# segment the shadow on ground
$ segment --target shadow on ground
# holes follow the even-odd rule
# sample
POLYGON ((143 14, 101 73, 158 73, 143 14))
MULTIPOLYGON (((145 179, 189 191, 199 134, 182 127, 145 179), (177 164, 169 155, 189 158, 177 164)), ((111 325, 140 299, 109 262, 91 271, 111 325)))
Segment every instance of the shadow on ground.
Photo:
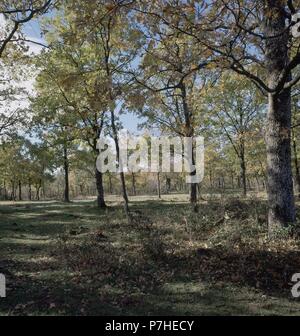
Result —
POLYGON ((0 300, 0 315, 7 315, 163 315, 229 315, 298 314, 300 303, 291 298, 291 274, 299 272, 300 256, 297 248, 288 246, 281 250, 265 245, 256 245, 258 237, 264 237, 266 225, 258 220, 265 206, 261 201, 255 208, 252 203, 223 205, 218 201, 201 204, 200 214, 191 214, 189 206, 183 203, 144 201, 132 203, 135 221, 127 224, 121 206, 99 211, 93 203, 81 202, 68 205, 60 203, 32 203, 0 207, 1 222, 0 227, 0 273, 6 274, 8 286, 7 298, 0 300), (230 218, 222 221, 225 212, 230 218))

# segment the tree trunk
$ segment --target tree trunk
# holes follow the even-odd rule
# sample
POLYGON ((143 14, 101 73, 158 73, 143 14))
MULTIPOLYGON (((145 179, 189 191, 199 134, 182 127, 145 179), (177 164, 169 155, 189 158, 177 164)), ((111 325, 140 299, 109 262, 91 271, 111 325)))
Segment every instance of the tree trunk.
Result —
POLYGON ((135 175, 136 174, 132 173, 132 190, 133 196, 136 196, 136 182, 135 175))
POLYGON ((295 213, 293 189, 292 171, 291 162, 290 133, 291 110, 290 101, 290 92, 283 92, 278 98, 270 95, 269 100, 268 121, 266 137, 267 157, 267 170, 268 192, 269 212, 268 216, 269 226, 269 230, 270 236, 276 229, 284 227, 295 221, 295 213))
MULTIPOLYGON (((186 132, 185 136, 191 138, 195 137, 194 136, 194 129, 192 121, 193 121, 193 112, 194 111, 189 108, 187 96, 186 85, 183 81, 178 88, 181 90, 183 107, 185 121, 185 125, 186 132)), ((190 202, 194 211, 194 212, 198 212, 197 195, 197 184, 195 183, 191 183, 190 188, 190 202)), ((192 165, 195 166, 194 147, 194 140, 192 146, 192 151, 191 155, 192 165)), ((198 173, 195 171, 190 173, 191 177, 196 175, 198 173)), ((168 187, 171 187, 171 183, 170 186, 168 187)))
POLYGON ((267 194, 267 176, 263 165, 261 161, 259 161, 261 169, 262 175, 263 175, 262 182, 263 188, 267 194))
POLYGON ((168 176, 166 179, 166 192, 168 195, 171 189, 171 180, 168 176))
POLYGON ((15 183, 13 180, 11 184, 12 185, 11 194, 11 200, 14 201, 16 200, 16 192, 15 183))
POLYGON ((239 176, 237 176, 237 186, 239 190, 241 187, 241 177, 239 176))
POLYGON ((123 169, 123 166, 120 155, 120 151, 118 135, 116 126, 115 121, 115 117, 114 112, 115 111, 111 110, 111 123, 113 132, 113 136, 115 144, 116 151, 117 157, 117 161, 119 165, 120 175, 121 184, 122 190, 122 194, 124 202, 124 207, 126 215, 129 221, 130 221, 130 217, 129 204, 128 206, 129 201, 128 199, 126 187, 125 176, 123 169))
POLYGON ((41 183, 37 185, 36 188, 36 200, 39 201, 40 201, 40 195, 41 183))
POLYGON ((298 198, 300 197, 300 172, 298 159, 297 152, 297 145, 295 136, 293 136, 293 148, 295 171, 295 178, 297 186, 298 198))
MULTIPOLYGON (((198 212, 199 209, 198 208, 197 190, 197 183, 191 183, 190 188, 190 203, 194 212, 198 212)), ((193 153, 192 151, 192 164, 195 165, 194 151, 193 153)), ((191 176, 195 176, 196 175, 196 171, 195 171, 190 174, 191 176)))
POLYGON ((255 177, 257 188, 257 192, 261 191, 260 190, 260 183, 259 178, 256 174, 255 177))
POLYGON ((225 178, 223 174, 222 179, 223 180, 221 180, 223 192, 225 192, 226 187, 225 178))
POLYGON ((161 187, 160 178, 160 174, 158 171, 157 176, 157 188, 158 198, 161 199, 161 187))
POLYGON ((6 185, 6 181, 4 179, 4 199, 7 200, 8 200, 8 194, 6 185))
POLYGON ((233 191, 235 189, 234 178, 234 173, 235 172, 231 171, 231 184, 233 191))
MULTIPOLYGON (((291 93, 290 89, 276 89, 281 75, 289 61, 288 50, 289 37, 285 22, 286 18, 284 6, 278 1, 268 1, 266 6, 265 21, 265 33, 267 37, 265 45, 265 61, 267 69, 268 83, 270 88, 274 89, 274 93, 268 93, 268 106, 266 134, 265 138, 267 154, 267 185, 269 211, 268 215, 269 235, 272 236, 276 230, 287 226, 295 221, 295 211, 293 187, 291 160, 291 138, 290 134, 291 126, 291 93)), ((287 80, 292 79, 290 74, 287 80)))
POLYGON ((31 181, 29 178, 28 185, 28 198, 30 202, 32 199, 32 188, 31 181))
POLYGON ((100 208, 106 208, 106 204, 104 198, 103 178, 103 174, 101 172, 100 173, 96 167, 95 173, 96 183, 96 184, 98 196, 97 197, 97 206, 100 208))
POLYGON ((248 189, 251 190, 252 188, 251 180, 248 176, 246 179, 247 181, 248 189))
POLYGON ((19 201, 22 201, 22 184, 20 180, 19 181, 18 185, 19 195, 19 201))
POLYGON ((241 175, 241 179, 243 188, 243 196, 247 197, 247 182, 246 173, 246 169, 245 156, 244 151, 243 149, 240 158, 241 175))
POLYGON ((193 204, 197 203, 197 184, 195 183, 191 183, 190 190, 190 202, 193 204))
POLYGON ((68 150, 66 145, 64 145, 64 165, 65 181, 64 198, 64 202, 69 203, 70 201, 70 196, 69 179, 69 165, 68 154, 68 150))

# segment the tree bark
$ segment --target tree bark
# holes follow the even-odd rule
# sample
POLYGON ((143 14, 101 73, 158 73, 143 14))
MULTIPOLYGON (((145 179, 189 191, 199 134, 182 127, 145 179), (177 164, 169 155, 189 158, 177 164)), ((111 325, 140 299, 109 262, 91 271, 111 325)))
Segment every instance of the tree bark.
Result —
POLYGON ((8 194, 6 185, 6 181, 4 179, 4 199, 7 200, 8 200, 8 194))
POLYGON ((64 198, 64 202, 69 203, 70 203, 70 196, 69 179, 69 165, 68 154, 68 150, 66 144, 64 144, 64 165, 65 181, 64 198))
POLYGON ((135 175, 136 174, 132 173, 132 190, 133 196, 136 196, 136 182, 135 175))
POLYGON ((15 181, 12 181, 11 184, 11 200, 14 201, 16 200, 16 192, 15 181))
POLYGON ((171 189, 171 179, 168 177, 166 177, 166 192, 168 195, 171 189))
POLYGON ((258 175, 256 173, 255 176, 255 178, 257 190, 258 193, 260 190, 260 180, 258 175))
POLYGON ((103 178, 103 174, 101 172, 100 173, 96 167, 95 171, 96 185, 98 194, 97 199, 97 206, 100 208, 106 208, 106 204, 104 198, 103 178))
POLYGON ((42 185, 41 184, 41 180, 38 185, 37 183, 36 190, 36 200, 39 201, 40 201, 40 190, 42 185))
POLYGON ((160 174, 158 171, 157 176, 157 188, 158 198, 161 199, 161 187, 160 178, 160 174))
MULTIPOLYGON (((193 113, 190 109, 188 104, 186 86, 184 82, 182 82, 179 88, 181 91, 183 107, 184 115, 185 120, 186 136, 192 138, 194 137, 194 128, 192 124, 193 118, 193 113)), ((190 188, 190 202, 194 211, 194 212, 198 212, 197 195, 197 184, 195 183, 191 183, 190 188)), ((194 144, 191 146, 193 147, 192 152, 192 165, 195 165, 194 148, 194 144)), ((190 176, 194 176, 198 173, 195 171, 191 173, 190 172, 190 176)))
MULTIPOLYGON (((267 180, 268 202, 269 210, 268 215, 269 235, 272 236, 276 230, 287 226, 295 221, 295 211, 293 187, 291 160, 291 93, 290 89, 276 88, 279 82, 279 78, 289 61, 288 52, 289 36, 285 21, 286 19, 284 6, 277 1, 269 1, 266 7, 265 24, 265 33, 267 37, 265 45, 265 57, 269 87, 274 89, 274 93, 268 93, 268 106, 266 134, 265 138, 267 154, 267 180)), ((290 74, 287 80, 292 79, 290 74)))
POLYGON ((241 176, 237 176, 237 186, 239 190, 241 187, 241 176))
POLYGON ((22 201, 22 183, 19 179, 18 187, 19 193, 19 201, 22 201))
POLYGON ((292 175, 290 137, 291 115, 290 96, 290 92, 283 92, 277 98, 269 94, 269 103, 267 129, 266 137, 267 157, 267 170, 268 194, 269 212, 268 216, 269 228, 269 234, 271 235, 279 228, 287 226, 295 221, 295 212, 292 175))
MULTIPOLYGON (((198 212, 199 208, 198 207, 197 187, 197 183, 191 183, 190 188, 190 203, 194 212, 198 212)), ((194 149, 193 147, 192 156, 192 164, 195 165, 194 149)), ((195 171, 190 174, 191 176, 191 177, 196 175, 196 171, 195 171)))
POLYGON ((120 173, 119 171, 120 177, 122 190, 122 194, 124 202, 124 207, 127 218, 130 220, 130 212, 128 202, 129 204, 126 187, 125 176, 123 169, 123 166, 120 155, 120 150, 119 143, 118 134, 115 122, 115 115, 113 110, 111 110, 111 122, 116 151, 117 157, 117 161, 119 165, 120 173))
POLYGON ((190 187, 190 202, 193 204, 197 203, 197 185, 196 183, 192 183, 190 187))
POLYGON ((293 136, 293 152, 294 156, 295 174, 295 179, 297 186, 298 198, 300 198, 300 172, 298 159, 297 152, 297 144, 295 136, 293 136))
POLYGON ((32 199, 32 188, 31 179, 29 179, 28 182, 28 198, 30 202, 32 199))
POLYGON ((209 173, 209 178, 210 184, 210 188, 213 189, 213 178, 212 171, 210 168, 209 173))
POLYGON ((230 174, 231 174, 231 186, 234 191, 235 186, 234 181, 234 173, 232 170, 230 174))
POLYGON ((241 176, 242 185, 243 187, 243 196, 247 197, 247 186, 246 169, 246 165, 245 158, 244 149, 242 149, 240 157, 241 176))

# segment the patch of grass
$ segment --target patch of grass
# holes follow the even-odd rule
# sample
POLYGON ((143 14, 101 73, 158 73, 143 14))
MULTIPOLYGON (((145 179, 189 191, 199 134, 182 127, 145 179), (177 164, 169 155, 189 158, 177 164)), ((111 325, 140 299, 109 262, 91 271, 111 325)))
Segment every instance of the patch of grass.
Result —
POLYGON ((111 207, 106 210, 97 209, 93 201, 83 201, 66 204, 58 202, 19 203, 4 203, 0 205, 0 272, 7 276, 7 298, 0 300, 0 315, 234 315, 299 315, 300 301, 291 298, 291 274, 299 272, 300 258, 298 241, 282 237, 273 241, 268 241, 265 217, 266 204, 260 199, 238 200, 233 198, 201 201, 198 214, 192 213, 185 195, 167 195, 162 203, 153 197, 133 197, 131 205, 135 221, 128 225, 118 198, 111 198, 111 207))

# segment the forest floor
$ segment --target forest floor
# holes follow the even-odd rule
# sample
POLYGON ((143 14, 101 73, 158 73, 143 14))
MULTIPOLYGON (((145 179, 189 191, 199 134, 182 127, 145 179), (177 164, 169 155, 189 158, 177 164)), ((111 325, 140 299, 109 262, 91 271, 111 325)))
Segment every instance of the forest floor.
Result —
POLYGON ((266 206, 264 200, 251 197, 246 200, 235 198, 202 200, 197 214, 192 214, 184 196, 178 195, 167 195, 160 202, 154 197, 131 197, 134 220, 129 224, 124 216, 122 207, 116 198, 109 198, 108 210, 98 210, 93 201, 77 201, 68 205, 58 202, 38 202, 0 203, 0 270, 7 278, 7 298, 0 298, 0 315, 300 315, 300 299, 293 299, 291 293, 291 275, 300 272, 300 241, 288 238, 288 232, 279 232, 276 240, 268 241, 265 216, 266 206))

